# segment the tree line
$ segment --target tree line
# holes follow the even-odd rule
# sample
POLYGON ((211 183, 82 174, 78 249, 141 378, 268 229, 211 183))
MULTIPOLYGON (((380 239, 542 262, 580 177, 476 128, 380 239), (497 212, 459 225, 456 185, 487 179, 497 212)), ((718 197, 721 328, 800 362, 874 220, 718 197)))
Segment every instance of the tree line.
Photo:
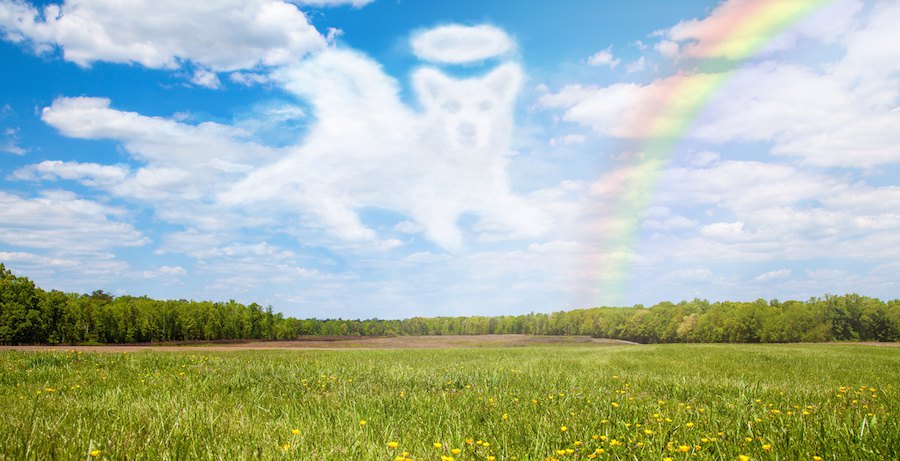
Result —
POLYGON ((900 341, 900 300, 884 301, 854 294, 840 296, 828 295, 803 301, 710 302, 698 299, 677 303, 663 302, 647 308, 640 305, 624 308, 603 307, 550 313, 532 313, 514 316, 417 317, 401 320, 298 319, 275 312, 272 307, 251 303, 174 300, 157 300, 146 297, 122 296, 116 297, 98 290, 90 294, 65 293, 57 290, 45 291, 25 277, 15 275, 0 262, 0 344, 48 344, 133 343, 171 341, 268 339, 289 340, 304 336, 365 336, 495 334, 565 335, 586 335, 648 343, 693 342, 721 342, 752 343, 761 342, 900 341))

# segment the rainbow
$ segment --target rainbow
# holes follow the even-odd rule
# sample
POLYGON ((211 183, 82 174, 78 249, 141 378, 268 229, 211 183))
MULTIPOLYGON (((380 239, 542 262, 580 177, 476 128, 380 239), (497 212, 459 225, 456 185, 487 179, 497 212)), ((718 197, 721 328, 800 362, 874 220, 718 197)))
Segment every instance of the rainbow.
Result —
POLYGON ((640 140, 635 163, 618 181, 621 189, 604 232, 599 259, 594 261, 599 287, 595 295, 604 305, 622 305, 629 284, 634 255, 638 242, 641 222, 652 200, 658 181, 680 143, 708 104, 732 74, 732 70, 703 72, 727 64, 729 69, 734 69, 761 51, 767 44, 804 18, 834 0, 740 0, 726 3, 719 7, 725 9, 713 29, 697 43, 689 45, 682 50, 693 67, 693 73, 680 73, 666 79, 663 101, 641 116, 631 131, 636 139, 640 140))

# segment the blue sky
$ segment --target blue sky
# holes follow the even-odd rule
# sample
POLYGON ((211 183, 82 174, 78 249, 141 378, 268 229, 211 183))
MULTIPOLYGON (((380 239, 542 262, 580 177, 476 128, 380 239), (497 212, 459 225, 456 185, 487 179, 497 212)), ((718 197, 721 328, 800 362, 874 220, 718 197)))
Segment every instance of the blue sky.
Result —
MULTIPOLYGON (((800 299, 845 291, 895 299, 900 273, 900 97, 900 5, 890 1, 831 0, 772 37, 748 59, 732 60, 714 50, 728 24, 752 11, 753 1, 537 2, 467 1, 456 2, 224 0, 217 2, 70 0, 61 3, 0 0, 0 263, 48 288, 170 298, 254 301, 298 317, 400 318, 418 315, 494 315, 699 298, 715 300, 800 299), (646 157, 643 127, 685 79, 706 79, 727 68, 727 76, 661 164, 646 157), (707 58, 728 64, 716 70, 697 65, 707 58), (636 193, 648 195, 639 206, 623 206, 636 193)), ((756 40, 752 31, 726 40, 756 40)))

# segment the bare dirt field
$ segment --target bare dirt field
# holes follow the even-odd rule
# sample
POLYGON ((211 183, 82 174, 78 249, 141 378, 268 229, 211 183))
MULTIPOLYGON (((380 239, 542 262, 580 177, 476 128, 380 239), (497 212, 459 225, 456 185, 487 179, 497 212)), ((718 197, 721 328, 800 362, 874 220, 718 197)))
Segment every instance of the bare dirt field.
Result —
POLYGON ((58 346, 0 346, 0 350, 46 351, 51 350, 73 350, 97 352, 178 351, 218 351, 316 349, 393 349, 416 348, 461 348, 484 347, 520 347, 552 344, 567 345, 604 346, 633 345, 637 343, 618 340, 593 338, 585 336, 545 336, 511 335, 449 335, 443 336, 358 337, 307 337, 292 341, 249 341, 227 342, 206 342, 81 346, 62 345, 58 346))

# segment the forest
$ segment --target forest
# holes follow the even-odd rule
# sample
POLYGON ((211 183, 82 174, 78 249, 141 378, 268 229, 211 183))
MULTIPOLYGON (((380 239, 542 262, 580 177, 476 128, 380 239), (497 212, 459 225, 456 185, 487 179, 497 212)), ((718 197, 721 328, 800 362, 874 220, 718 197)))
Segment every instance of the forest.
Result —
POLYGON ((297 319, 275 312, 272 306, 246 305, 234 301, 222 302, 183 300, 157 300, 146 297, 114 296, 99 290, 89 294, 64 293, 56 290, 46 291, 24 276, 16 276, 0 262, 0 344, 85 344, 228 340, 290 340, 305 336, 365 336, 493 334, 578 335, 628 340, 643 343, 704 342, 754 343, 771 342, 900 341, 900 300, 882 300, 855 294, 827 295, 803 301, 758 300, 751 302, 713 302, 697 299, 677 303, 662 302, 650 307, 601 307, 550 313, 534 313, 512 316, 417 317, 400 320, 297 319))

